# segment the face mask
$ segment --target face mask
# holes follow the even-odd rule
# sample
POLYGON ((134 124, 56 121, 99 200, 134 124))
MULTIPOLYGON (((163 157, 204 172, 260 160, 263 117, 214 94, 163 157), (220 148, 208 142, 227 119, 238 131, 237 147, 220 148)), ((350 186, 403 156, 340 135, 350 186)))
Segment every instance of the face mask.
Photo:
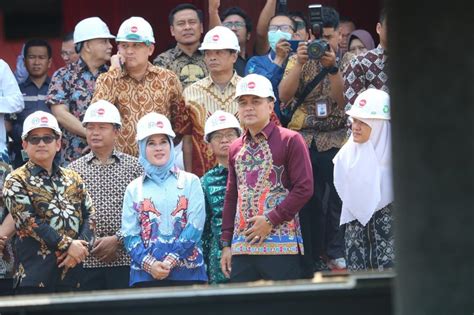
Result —
POLYGON ((269 44, 272 50, 275 51, 276 51, 276 46, 277 42, 281 39, 290 40, 292 36, 292 34, 285 32, 280 31, 282 30, 278 30, 276 31, 269 31, 268 34, 268 38, 269 44))

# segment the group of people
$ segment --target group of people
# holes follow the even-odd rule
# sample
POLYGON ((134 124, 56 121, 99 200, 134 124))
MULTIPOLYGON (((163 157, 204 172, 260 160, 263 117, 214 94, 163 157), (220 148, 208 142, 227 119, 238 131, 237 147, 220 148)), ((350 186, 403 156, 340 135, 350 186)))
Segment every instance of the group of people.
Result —
POLYGON ((368 31, 356 30, 352 21, 342 21, 334 8, 322 7, 322 36, 329 48, 320 59, 309 58, 308 45, 314 38, 311 26, 301 12, 276 12, 277 0, 267 0, 258 20, 255 56, 249 58, 246 47, 252 31, 251 19, 237 6, 219 13, 219 1, 209 0, 210 29, 201 41, 203 30, 203 12, 191 4, 180 4, 169 13, 169 26, 177 44, 149 63, 156 42, 151 24, 140 16, 124 20, 115 37, 99 17, 89 17, 77 23, 72 36, 65 37, 61 54, 67 64, 48 77, 52 52, 48 42, 36 38, 25 43, 22 54, 25 68, 17 67, 14 75, 0 59, 0 126, 0 142, 3 195, 0 211, 0 276, 13 277, 16 290, 19 294, 198 284, 311 278, 316 270, 382 270, 394 267, 392 200, 390 109, 386 71, 386 19, 383 10, 376 28, 381 43, 376 47, 368 31), (112 55, 112 39, 116 42, 117 53, 112 55), (293 49, 290 40, 299 41, 293 49))

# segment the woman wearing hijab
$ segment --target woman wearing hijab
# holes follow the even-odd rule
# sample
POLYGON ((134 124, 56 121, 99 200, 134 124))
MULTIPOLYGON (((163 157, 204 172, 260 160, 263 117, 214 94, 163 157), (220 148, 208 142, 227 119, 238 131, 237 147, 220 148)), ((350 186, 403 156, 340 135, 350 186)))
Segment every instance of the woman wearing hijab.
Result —
POLYGON ((349 52, 357 56, 375 48, 374 40, 373 39, 370 33, 365 30, 361 29, 360 29, 353 31, 349 36, 349 42, 348 46, 349 48, 349 52))
POLYGON ((352 134, 347 142, 340 150, 334 159, 334 184, 343 204, 341 214, 340 225, 346 224, 345 231, 346 257, 348 269, 352 271, 365 270, 382 270, 393 267, 394 257, 393 219, 392 212, 393 192, 391 162, 391 134, 389 97, 386 92, 374 89, 368 89, 359 95, 351 109, 346 113, 352 118, 352 134))
POLYGON ((181 170, 175 166, 175 152, 172 140, 175 136, 168 119, 163 115, 155 113, 150 113, 141 118, 137 125, 137 137, 139 149, 139 161, 145 171, 144 175, 131 182, 127 188, 124 199, 122 221, 122 233, 124 237, 124 245, 131 258, 130 285, 136 287, 149 287, 173 285, 187 285, 208 282, 202 253, 201 238, 205 220, 205 214, 204 197, 199 178, 193 174, 181 170))

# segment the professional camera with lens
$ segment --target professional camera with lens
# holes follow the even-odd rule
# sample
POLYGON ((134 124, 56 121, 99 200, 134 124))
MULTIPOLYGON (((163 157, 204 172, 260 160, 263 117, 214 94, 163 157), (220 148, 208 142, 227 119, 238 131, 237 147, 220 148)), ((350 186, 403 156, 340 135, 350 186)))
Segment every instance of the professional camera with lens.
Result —
POLYGON ((309 15, 312 31, 316 39, 312 41, 308 44, 308 55, 310 59, 319 59, 323 56, 325 52, 330 50, 328 42, 324 40, 320 39, 323 27, 322 5, 318 4, 308 5, 309 15))

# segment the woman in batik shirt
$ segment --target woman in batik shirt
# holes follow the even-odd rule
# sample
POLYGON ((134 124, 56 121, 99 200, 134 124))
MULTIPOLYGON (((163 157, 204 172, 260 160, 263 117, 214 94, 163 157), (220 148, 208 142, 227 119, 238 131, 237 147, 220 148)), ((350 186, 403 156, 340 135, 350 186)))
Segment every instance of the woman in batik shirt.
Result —
POLYGON ((381 90, 369 89, 359 95, 351 109, 347 113, 352 118, 352 135, 334 158, 334 184, 343 203, 340 224, 346 224, 345 235, 347 269, 352 271, 365 270, 382 270, 393 267, 394 255, 393 219, 392 210, 393 195, 391 161, 391 135, 389 97, 387 93, 381 90))
POLYGON ((144 175, 132 181, 127 188, 124 199, 122 221, 122 233, 124 237, 124 245, 131 258, 130 285, 136 287, 148 287, 174 285, 186 285, 203 283, 207 282, 206 270, 202 254, 201 237, 205 220, 204 198, 198 176, 179 169, 175 166, 175 152, 172 140, 175 136, 168 119, 163 115, 155 113, 150 113, 141 118, 137 125, 137 137, 139 149, 139 161, 145 171, 144 175))
POLYGON ((235 116, 229 113, 218 110, 207 119, 205 126, 205 139, 219 163, 204 175, 201 180, 206 202, 206 222, 203 237, 203 246, 206 263, 208 267, 208 273, 210 284, 227 282, 228 280, 222 272, 220 264, 221 255, 221 251, 219 247, 219 241, 221 236, 222 216, 228 171, 228 153, 230 144, 241 135, 241 131, 240 124, 235 116))

